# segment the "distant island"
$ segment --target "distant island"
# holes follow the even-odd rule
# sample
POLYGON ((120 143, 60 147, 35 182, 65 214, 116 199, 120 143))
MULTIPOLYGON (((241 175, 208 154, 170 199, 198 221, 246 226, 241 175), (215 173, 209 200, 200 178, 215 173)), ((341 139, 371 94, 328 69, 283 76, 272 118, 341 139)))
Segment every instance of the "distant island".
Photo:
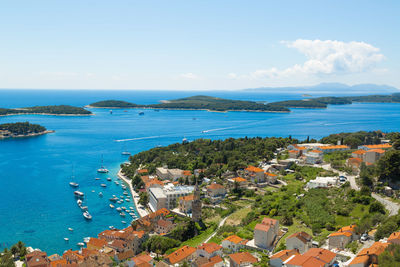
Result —
POLYGON ((66 105, 53 105, 51 106, 38 106, 22 108, 15 108, 11 109, 7 108, 0 108, 0 116, 14 115, 29 114, 54 115, 66 116, 73 115, 90 115, 93 113, 81 107, 77 107, 66 105))
POLYGON ((374 103, 400 103, 400 93, 394 93, 390 95, 375 95, 359 96, 337 97, 325 97, 311 98, 300 100, 291 100, 275 102, 269 103, 269 105, 275 105, 284 107, 289 108, 325 108, 329 105, 337 105, 352 104, 353 102, 374 103))
POLYGON ((90 104, 88 107, 103 108, 143 108, 166 109, 187 109, 217 111, 248 111, 271 112, 289 112, 290 110, 281 106, 273 106, 269 104, 265 104, 251 101, 232 100, 208 96, 199 95, 190 97, 173 100, 165 101, 163 103, 146 105, 139 105, 123 101, 111 100, 102 101, 90 104))
POLYGON ((15 123, 10 123, 0 124, 0 139, 22 137, 29 137, 41 135, 54 132, 54 131, 47 130, 45 127, 37 124, 31 124, 28 122, 19 122, 15 123))
POLYGON ((340 105, 351 104, 355 102, 382 103, 400 103, 400 93, 394 93, 390 95, 379 95, 357 96, 336 97, 330 96, 326 97, 308 98, 300 100, 291 100, 266 103, 250 101, 233 100, 201 95, 195 96, 172 100, 166 100, 158 104, 140 105, 124 101, 116 100, 108 100, 96 102, 89 105, 86 107, 97 108, 143 108, 166 109, 196 110, 223 111, 248 111, 271 112, 290 112, 289 108, 327 108, 328 105, 340 105))

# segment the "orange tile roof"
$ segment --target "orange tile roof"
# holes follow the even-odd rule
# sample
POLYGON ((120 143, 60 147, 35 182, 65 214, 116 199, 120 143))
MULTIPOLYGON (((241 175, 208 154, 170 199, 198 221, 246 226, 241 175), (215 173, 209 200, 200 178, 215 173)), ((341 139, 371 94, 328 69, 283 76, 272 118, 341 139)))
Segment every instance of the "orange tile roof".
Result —
POLYGON ((204 264, 200 265, 200 267, 211 267, 218 263, 223 261, 223 259, 218 255, 216 256, 215 256, 209 259, 209 262, 204 264))
POLYGON ((389 236, 388 241, 389 242, 392 240, 396 240, 400 239, 400 232, 395 232, 393 233, 389 236))
POLYGON ((58 259, 60 260, 55 260, 50 262, 50 266, 53 267, 58 267, 63 266, 67 264, 67 260, 65 259, 58 259))
POLYGON ((361 163, 362 161, 362 159, 358 158, 350 158, 349 157, 348 162, 353 163, 361 163))
POLYGON ((264 170, 260 168, 250 165, 244 170, 251 172, 263 172, 264 170))
POLYGON ((376 145, 364 145, 364 147, 366 147, 370 149, 379 149, 386 148, 390 148, 393 146, 389 144, 378 144, 376 145))
POLYGON ((247 180, 241 177, 235 177, 237 178, 232 178, 232 180, 239 183, 242 182, 246 182, 247 180))
POLYGON ((325 150, 332 149, 336 149, 349 148, 349 146, 345 145, 333 145, 331 146, 320 146, 319 149, 325 150))
POLYGON ((321 260, 325 262, 326 263, 330 263, 336 256, 336 254, 328 250, 320 248, 312 248, 302 255, 307 256, 312 256, 321 260))
POLYGON ((352 154, 356 154, 361 155, 366 153, 366 150, 360 149, 358 150, 357 150, 353 152, 352 153, 352 154))
POLYGON ((78 251, 72 251, 72 249, 65 251, 63 255, 63 259, 64 258, 70 261, 73 260, 79 261, 83 261, 84 259, 85 258, 81 255, 80 255, 78 251))
POLYGON ((319 153, 317 154, 323 153, 319 150, 314 149, 314 150, 309 151, 313 153, 319 153))
POLYGON ((157 225, 158 225, 165 228, 171 226, 173 223, 170 221, 165 220, 161 219, 159 221, 158 219, 157 225))
POLYGON ((299 150, 290 150, 287 152, 292 153, 297 153, 295 154, 299 153, 299 150))
POLYGON ((225 186, 215 183, 211 184, 206 188, 211 189, 223 189, 224 187, 225 186))
POLYGON ((153 185, 159 185, 164 186, 164 183, 161 181, 155 178, 156 179, 151 179, 146 182, 145 184, 145 188, 148 188, 152 186, 153 185))
POLYGON ((174 252, 170 254, 166 257, 171 264, 175 264, 185 259, 191 255, 196 252, 196 248, 185 245, 174 252))
POLYGON ((212 243, 204 243, 196 248, 202 250, 203 250, 210 254, 223 248, 219 245, 215 243, 210 242, 212 243))
POLYGON ((137 171, 139 174, 148 173, 148 170, 146 169, 139 169, 141 170, 137 170, 137 171))
POLYGON ((238 253, 230 254, 229 256, 233 262, 240 266, 241 264, 246 263, 254 263, 258 262, 258 259, 253 256, 253 255, 248 252, 242 252, 238 253))
POLYGON ((341 236, 345 236, 349 237, 353 235, 352 234, 348 232, 333 232, 335 233, 331 233, 328 237, 341 236))
POLYGON ((179 198, 180 200, 187 201, 193 201, 194 199, 194 194, 190 194, 192 195, 183 196, 179 198))
POLYGON ((133 261, 137 264, 144 262, 149 263, 154 259, 147 253, 143 253, 143 254, 138 255, 132 258, 133 261))
POLYGON ((354 264, 360 264, 360 263, 364 265, 362 266, 367 266, 369 260, 369 256, 365 255, 361 256, 357 256, 350 262, 349 266, 350 266, 354 264))
POLYGON ((367 151, 370 152, 375 152, 380 154, 384 154, 386 151, 382 149, 374 149, 367 151))
POLYGON ((358 254, 358 256, 367 255, 376 255, 378 256, 391 244, 389 243, 376 242, 369 248, 365 248, 361 250, 358 254))
POLYGON ((126 250, 126 251, 118 253, 117 256, 120 261, 122 261, 132 257, 135 255, 133 250, 126 250))
POLYGON ((186 176, 188 176, 192 175, 192 172, 189 170, 183 170, 182 174, 186 176))
POLYGON ((276 253, 270 257, 270 259, 274 259, 279 258, 283 261, 285 261, 289 258, 294 255, 300 255, 300 254, 297 250, 293 249, 291 250, 283 250, 276 253))
POLYGON ((107 243, 107 241, 103 239, 94 238, 90 238, 89 243, 88 241, 88 245, 90 245, 97 248, 101 248, 105 246, 107 243))
POLYGON ((271 173, 267 172, 263 173, 268 176, 274 177, 278 175, 271 173))
POLYGON ((228 241, 232 243, 238 244, 242 242, 243 240, 243 239, 236 235, 233 235, 229 236, 222 241, 228 241))
POLYGON ((312 256, 301 255, 297 255, 287 262, 287 264, 298 266, 307 267, 321 267, 326 265, 327 264, 323 261, 319 259, 312 256))
POLYGON ((356 228, 356 225, 354 224, 352 225, 343 227, 338 231, 348 231, 355 232, 356 228))

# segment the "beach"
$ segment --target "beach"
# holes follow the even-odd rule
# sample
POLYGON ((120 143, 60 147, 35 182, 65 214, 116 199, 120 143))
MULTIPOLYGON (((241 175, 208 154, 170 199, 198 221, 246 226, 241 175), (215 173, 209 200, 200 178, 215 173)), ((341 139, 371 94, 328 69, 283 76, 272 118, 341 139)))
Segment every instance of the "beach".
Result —
POLYGON ((128 185, 134 201, 137 211, 140 217, 144 217, 144 216, 148 215, 148 213, 143 206, 138 203, 139 199, 139 194, 136 193, 133 189, 130 179, 129 179, 125 176, 122 174, 122 170, 120 169, 118 172, 118 177, 122 180, 128 185))

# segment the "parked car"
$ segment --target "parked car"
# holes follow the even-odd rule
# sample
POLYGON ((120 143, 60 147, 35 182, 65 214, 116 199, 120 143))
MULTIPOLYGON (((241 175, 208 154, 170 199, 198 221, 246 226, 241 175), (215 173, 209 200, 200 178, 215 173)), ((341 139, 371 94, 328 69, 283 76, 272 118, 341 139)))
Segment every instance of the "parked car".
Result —
POLYGON ((342 182, 346 182, 347 181, 347 177, 343 176, 339 176, 339 181, 342 182))
POLYGON ((368 234, 364 233, 361 237, 360 240, 363 241, 367 241, 369 238, 368 234))

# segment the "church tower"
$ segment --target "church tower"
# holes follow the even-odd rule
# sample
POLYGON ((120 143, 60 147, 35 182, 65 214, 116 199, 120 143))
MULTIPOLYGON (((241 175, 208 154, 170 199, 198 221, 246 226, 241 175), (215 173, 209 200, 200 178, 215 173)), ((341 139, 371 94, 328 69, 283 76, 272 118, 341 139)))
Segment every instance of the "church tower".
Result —
POLYGON ((200 199, 200 190, 196 179, 196 183, 194 193, 194 198, 192 204, 192 220, 196 222, 199 222, 201 219, 202 207, 202 203, 200 199))

